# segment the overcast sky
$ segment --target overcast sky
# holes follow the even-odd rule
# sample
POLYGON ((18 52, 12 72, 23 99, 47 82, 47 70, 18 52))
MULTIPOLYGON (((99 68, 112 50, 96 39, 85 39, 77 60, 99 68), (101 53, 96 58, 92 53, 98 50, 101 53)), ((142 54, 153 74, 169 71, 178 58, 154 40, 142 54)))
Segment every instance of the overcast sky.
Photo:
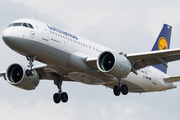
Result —
MULTIPOLYGON (((149 1, 141 0, 89 0, 90 1, 82 0, 0 0, 0 35, 2 35, 3 30, 13 21, 20 18, 32 18, 40 20, 58 27, 93 41, 121 52, 127 53, 145 52, 150 51, 164 23, 171 25, 173 27, 171 41, 171 48, 180 48, 180 1, 178 0, 153 0, 149 1)), ((67 92, 69 96, 69 101, 66 103, 55 104, 52 99, 53 94, 58 91, 57 87, 50 81, 42 80, 36 90, 31 91, 27 91, 14 87, 9 84, 2 78, 0 78, 0 119, 5 120, 28 120, 37 119, 50 120, 48 119, 56 120, 60 119, 65 120, 145 120, 159 119, 168 120, 179 120, 180 116, 180 88, 161 92, 147 93, 130 93, 126 96, 115 97, 111 89, 107 89, 103 86, 92 86, 79 83, 64 82, 62 90, 67 92)), ((0 46, 1 50, 0 54, 1 58, 1 64, 0 71, 5 71, 9 65, 15 62, 27 64, 26 58, 16 53, 6 46, 1 37, 0 46)), ((180 61, 169 64, 168 75, 173 76, 180 75, 180 61)))

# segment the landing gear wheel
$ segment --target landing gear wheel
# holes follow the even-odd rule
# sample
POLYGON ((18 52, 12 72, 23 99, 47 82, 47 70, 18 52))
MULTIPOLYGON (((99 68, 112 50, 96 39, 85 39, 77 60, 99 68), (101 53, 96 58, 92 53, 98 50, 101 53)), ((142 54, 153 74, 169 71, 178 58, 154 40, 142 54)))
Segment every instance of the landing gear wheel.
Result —
POLYGON ((35 75, 35 72, 32 68, 30 71, 30 75, 33 76, 35 75))
POLYGON ((26 71, 26 76, 30 76, 31 74, 30 75, 30 70, 28 68, 26 71))
POLYGON ((64 93, 61 93, 61 99, 63 103, 64 101, 64 103, 68 101, 68 96, 66 92, 62 92, 64 93))
POLYGON ((128 89, 127 85, 123 85, 122 84, 121 89, 123 95, 127 95, 128 93, 128 89))
POLYGON ((60 103, 61 98, 59 93, 55 93, 53 96, 53 98, 54 102, 58 104, 59 103, 60 103))
POLYGON ((53 99, 55 103, 60 103, 61 99, 63 101, 61 102, 65 102, 64 103, 68 101, 68 96, 66 92, 61 92, 63 93, 56 93, 53 95, 53 99))
POLYGON ((32 69, 29 70, 28 68, 26 71, 26 76, 34 76, 35 75, 35 71, 32 69))
POLYGON ((114 85, 113 91, 115 96, 119 96, 121 91, 121 88, 120 87, 116 85, 115 87, 114 85))

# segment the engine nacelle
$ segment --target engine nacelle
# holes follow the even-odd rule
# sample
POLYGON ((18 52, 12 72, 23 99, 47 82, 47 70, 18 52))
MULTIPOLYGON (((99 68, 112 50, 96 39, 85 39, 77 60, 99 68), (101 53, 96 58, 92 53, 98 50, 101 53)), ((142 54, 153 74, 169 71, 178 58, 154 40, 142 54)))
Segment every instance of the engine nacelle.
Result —
POLYGON ((29 69, 30 69, 30 68, 23 66, 19 64, 15 63, 15 64, 10 65, 7 70, 6 73, 6 78, 9 83, 14 86, 27 90, 32 90, 36 88, 39 83, 39 77, 36 71, 34 69, 35 74, 32 76, 26 76, 26 70, 29 69))
POLYGON ((102 72, 107 74, 118 78, 122 78, 127 77, 128 73, 129 74, 131 70, 131 63, 129 61, 124 55, 113 52, 108 51, 104 51, 106 52, 101 53, 98 58, 97 63, 98 69, 102 72))

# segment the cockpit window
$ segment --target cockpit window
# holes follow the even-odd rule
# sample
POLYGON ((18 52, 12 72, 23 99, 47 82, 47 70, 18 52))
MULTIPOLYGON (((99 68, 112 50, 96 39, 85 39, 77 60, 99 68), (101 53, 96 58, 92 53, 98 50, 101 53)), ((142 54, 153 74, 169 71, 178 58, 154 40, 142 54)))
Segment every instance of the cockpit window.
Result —
POLYGON ((28 23, 28 26, 33 29, 34 29, 32 25, 28 23))
POLYGON ((21 26, 29 28, 34 29, 32 25, 29 23, 11 23, 8 27, 21 26))
POLYGON ((13 26, 21 26, 23 24, 21 23, 14 23, 13 26))
POLYGON ((11 23, 8 27, 14 26, 13 25, 13 23, 11 23))
POLYGON ((23 26, 28 28, 28 25, 25 23, 23 23, 23 26))

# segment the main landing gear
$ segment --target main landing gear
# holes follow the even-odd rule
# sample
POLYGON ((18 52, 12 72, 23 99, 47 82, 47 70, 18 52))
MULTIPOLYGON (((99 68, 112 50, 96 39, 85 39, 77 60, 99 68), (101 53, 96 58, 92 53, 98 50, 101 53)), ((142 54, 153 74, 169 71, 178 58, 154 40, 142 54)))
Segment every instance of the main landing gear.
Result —
POLYGON ((62 92, 61 88, 63 79, 63 76, 57 75, 57 74, 53 77, 55 77, 54 82, 55 86, 56 84, 59 90, 57 94, 56 92, 53 96, 53 99, 55 103, 60 103, 61 100, 64 104, 65 103, 68 101, 68 94, 66 92, 62 92))
POLYGON ((32 68, 33 66, 34 59, 36 59, 36 57, 34 56, 28 56, 26 57, 29 62, 28 68, 29 66, 30 68, 31 69, 27 69, 26 72, 26 76, 34 76, 35 72, 32 68))
POLYGON ((123 84, 122 86, 121 83, 122 80, 120 79, 119 81, 119 85, 114 86, 113 91, 115 96, 119 96, 122 91, 122 93, 123 95, 127 95, 128 93, 128 89, 127 85, 123 84))

